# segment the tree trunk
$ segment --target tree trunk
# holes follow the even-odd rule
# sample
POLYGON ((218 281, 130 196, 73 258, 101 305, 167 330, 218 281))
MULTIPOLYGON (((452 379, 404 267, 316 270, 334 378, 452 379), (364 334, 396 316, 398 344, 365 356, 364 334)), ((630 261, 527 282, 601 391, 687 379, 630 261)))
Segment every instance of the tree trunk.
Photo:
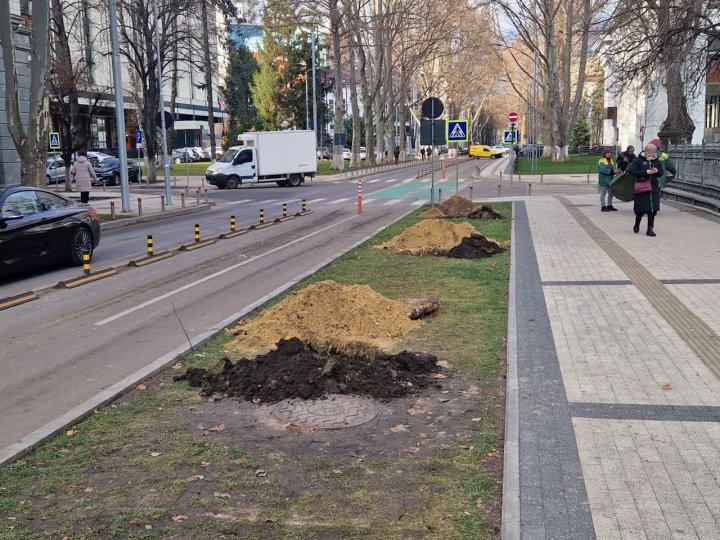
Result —
POLYGON ((361 165, 360 151, 361 143, 361 122, 357 92, 356 69, 356 56, 355 47, 351 45, 349 57, 349 75, 350 97, 352 112, 352 128, 353 132, 352 149, 350 167, 356 167, 361 165))
POLYGON ((341 13, 338 6, 338 0, 330 0, 330 29, 332 36, 334 79, 334 86, 335 102, 334 111, 335 139, 333 142, 333 168, 339 170, 344 170, 344 160, 342 154, 343 146, 337 143, 337 133, 342 132, 343 122, 343 91, 341 52, 341 35, 340 35, 342 24, 341 17, 341 13))
POLYGON ((665 85, 667 97, 668 114, 662 124, 658 133, 666 149, 667 141, 676 144, 686 141, 690 144, 696 127, 689 114, 686 94, 679 65, 675 62, 665 62, 665 85))
POLYGON ((211 161, 215 162, 216 141, 213 109, 214 105, 213 100, 212 75, 213 73, 210 47, 208 11, 207 6, 208 0, 201 0, 203 27, 203 38, 205 83, 206 89, 207 103, 208 125, 210 139, 211 161))

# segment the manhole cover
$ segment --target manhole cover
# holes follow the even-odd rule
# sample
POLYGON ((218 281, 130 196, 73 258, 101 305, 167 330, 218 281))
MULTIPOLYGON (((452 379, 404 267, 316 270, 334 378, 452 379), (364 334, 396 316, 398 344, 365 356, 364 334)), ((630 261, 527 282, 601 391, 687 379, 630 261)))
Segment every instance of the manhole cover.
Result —
POLYGON ((321 429, 338 429, 352 427, 368 422, 377 416, 378 412, 376 406, 369 400, 358 396, 332 395, 325 399, 306 400, 296 399, 288 399, 277 404, 273 410, 273 415, 283 422, 294 426, 321 429))

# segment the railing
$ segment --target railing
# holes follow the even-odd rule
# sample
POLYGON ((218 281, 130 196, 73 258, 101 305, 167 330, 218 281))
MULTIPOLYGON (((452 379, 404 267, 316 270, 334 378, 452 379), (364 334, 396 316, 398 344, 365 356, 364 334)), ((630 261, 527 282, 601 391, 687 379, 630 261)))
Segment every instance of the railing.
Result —
POLYGON ((720 208, 720 145, 716 144, 692 145, 680 144, 670 146, 668 153, 677 169, 677 174, 668 183, 666 187, 666 195, 687 200, 701 205, 720 208))

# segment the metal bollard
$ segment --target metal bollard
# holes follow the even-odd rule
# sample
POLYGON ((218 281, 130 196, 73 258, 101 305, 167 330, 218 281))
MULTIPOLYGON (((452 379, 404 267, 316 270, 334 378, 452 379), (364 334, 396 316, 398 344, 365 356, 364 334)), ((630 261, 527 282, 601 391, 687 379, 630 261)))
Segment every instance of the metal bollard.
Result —
POLYGON ((186 207, 185 200, 185 193, 181 192, 180 194, 181 202, 181 207, 184 208, 186 207))
POLYGON ((208 189, 206 188, 204 188, 204 200, 205 204, 207 204, 209 203, 208 194, 208 189))
POLYGON ((82 256, 83 264, 83 270, 85 275, 87 275, 91 273, 90 264, 90 252, 88 251, 84 251, 82 256))
POLYGON ((522 182, 522 177, 520 173, 518 175, 518 181, 521 182, 522 182))
POLYGON ((138 216, 142 217, 142 200, 139 196, 137 200, 138 204, 138 216))
POLYGON ((532 195, 532 183, 529 183, 527 189, 527 195, 530 196, 532 195))
POLYGON ((473 184, 470 184, 469 189, 469 197, 472 202, 473 199, 473 184))
POLYGON ((230 217, 230 230, 231 232, 235 232, 236 230, 236 223, 235 216, 233 215, 231 216, 230 217))
POLYGON ((504 180, 503 179, 503 173, 504 172, 500 171, 500 181, 504 180))
POLYGON ((589 184, 590 182, 590 174, 587 174, 586 179, 586 183, 589 184))
POLYGON ((200 226, 199 224, 195 224, 194 227, 194 240, 196 243, 200 242, 200 226))
POLYGON ((501 194, 501 184, 498 184, 497 187, 497 197, 500 198, 501 194))
POLYGON ((201 192, 200 188, 197 188, 196 191, 196 205, 200 206, 200 202, 201 192))
POLYGON ((358 178, 358 189, 357 202, 358 214, 362 214, 362 178, 358 178))
POLYGON ((265 219, 264 215, 264 211, 265 210, 261 209, 259 211, 259 222, 261 225, 264 224, 265 219))
POLYGON ((153 237, 152 235, 147 235, 147 256, 151 258, 154 254, 154 250, 153 237))
POLYGON ((186 184, 184 193, 186 197, 189 197, 189 185, 186 184))
POLYGON ((205 188, 205 178, 204 175, 201 179, 201 187, 205 188))
POLYGON ((173 187, 176 187, 177 183, 177 178, 175 177, 173 177, 173 187))
POLYGON ((282 208, 282 217, 285 218, 287 217, 288 207, 287 203, 283 203, 282 208))
POLYGON ((306 199, 303 198, 301 202, 301 210, 302 212, 306 212, 307 210, 307 204, 306 199))
POLYGON ((544 183, 543 173, 541 171, 540 176, 540 182, 541 184, 544 183))
POLYGON ((166 208, 165 202, 165 198, 164 194, 162 194, 160 195, 161 207, 161 211, 164 212, 165 212, 166 208))
POLYGON ((115 209, 115 205, 114 201, 111 201, 110 204, 111 220, 115 220, 116 216, 115 209))

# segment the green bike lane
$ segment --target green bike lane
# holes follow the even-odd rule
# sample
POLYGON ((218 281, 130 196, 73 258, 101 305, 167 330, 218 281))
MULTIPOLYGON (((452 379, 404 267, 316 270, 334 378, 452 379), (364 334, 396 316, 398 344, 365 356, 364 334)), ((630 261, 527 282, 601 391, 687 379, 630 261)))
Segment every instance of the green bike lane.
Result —
MULTIPOLYGON (((364 200, 391 200, 398 199, 431 200, 432 182, 430 175, 419 178, 412 177, 400 180, 392 186, 370 193, 364 194, 364 200)), ((454 168, 446 170, 446 179, 442 180, 442 171, 436 171, 435 176, 434 189, 435 201, 441 195, 450 196, 458 191, 466 190, 471 180, 471 166, 466 163, 459 166, 459 181, 456 180, 454 168)))

